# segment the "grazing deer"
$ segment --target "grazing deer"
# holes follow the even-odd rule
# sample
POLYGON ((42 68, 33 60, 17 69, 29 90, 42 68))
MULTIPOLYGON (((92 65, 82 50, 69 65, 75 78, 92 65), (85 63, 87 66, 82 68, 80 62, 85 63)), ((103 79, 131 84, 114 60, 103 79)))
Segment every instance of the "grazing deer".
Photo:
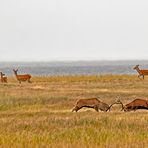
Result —
POLYGON ((30 74, 23 74, 19 75, 17 74, 18 68, 17 70, 13 69, 14 73, 16 77, 20 84, 22 81, 28 81, 30 84, 31 82, 30 80, 31 76, 30 74))
POLYGON ((122 110, 126 111, 124 112, 129 111, 133 111, 131 110, 135 111, 139 109, 144 109, 148 110, 148 100, 138 99, 136 99, 131 102, 125 105, 123 105, 123 103, 119 100, 118 99, 118 104, 121 104, 122 106, 122 110))
POLYGON ((74 111, 78 112, 77 111, 84 107, 92 108, 96 110, 98 112, 100 110, 106 112, 109 110, 110 112, 110 108, 115 104, 117 103, 114 103, 109 106, 108 104, 107 104, 103 102, 102 102, 96 98, 91 98, 89 99, 81 99, 77 101, 75 106, 72 111, 73 112, 74 111))
POLYGON ((7 83, 7 77, 3 77, 6 75, 4 73, 0 72, 1 78, 1 82, 3 83, 7 83))
POLYGON ((138 74, 139 73, 138 77, 139 79, 141 75, 142 76, 144 80, 144 75, 148 75, 148 70, 141 70, 139 69, 139 65, 137 65, 132 69, 137 70, 138 74))

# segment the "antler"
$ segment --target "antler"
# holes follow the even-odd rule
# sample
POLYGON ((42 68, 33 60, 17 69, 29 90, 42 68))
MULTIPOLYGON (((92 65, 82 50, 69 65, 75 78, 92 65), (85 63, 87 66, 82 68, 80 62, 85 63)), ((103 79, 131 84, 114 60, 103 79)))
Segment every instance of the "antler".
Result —
POLYGON ((121 104, 122 108, 121 111, 124 110, 124 106, 119 97, 116 101, 116 104, 121 104))
POLYGON ((117 104, 121 104, 122 106, 121 112, 124 108, 124 106, 120 99, 120 97, 117 97, 116 101, 110 105, 109 110, 113 105, 117 104))

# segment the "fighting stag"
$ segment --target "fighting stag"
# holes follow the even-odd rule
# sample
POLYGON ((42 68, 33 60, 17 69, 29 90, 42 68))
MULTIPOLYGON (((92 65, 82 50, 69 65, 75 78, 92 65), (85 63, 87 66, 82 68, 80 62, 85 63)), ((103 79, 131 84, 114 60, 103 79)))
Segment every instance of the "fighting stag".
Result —
POLYGON ((31 75, 29 74, 23 74, 19 75, 17 74, 18 68, 17 70, 13 69, 14 73, 16 77, 20 84, 22 81, 29 81, 27 82, 31 83, 30 78, 31 80, 31 75))
POLYGON ((90 98, 88 99, 80 99, 77 101, 75 106, 72 110, 72 112, 75 111, 76 112, 82 108, 85 107, 90 108, 94 108, 97 112, 96 108, 98 107, 94 107, 101 102, 99 101, 101 100, 99 100, 96 98, 90 98))
POLYGON ((87 99, 81 99, 77 101, 75 106, 72 110, 72 113, 74 111, 78 112, 77 111, 84 107, 91 108, 95 109, 98 113, 99 110, 106 112, 109 110, 110 112, 110 108, 115 104, 118 104, 116 102, 110 105, 106 104, 107 103, 102 102, 99 100, 97 99, 99 98, 91 98, 87 99))
POLYGON ((1 78, 1 82, 3 83, 7 83, 7 76, 6 78, 4 73, 0 72, 1 78))
POLYGON ((123 103, 119 100, 118 99, 118 104, 121 104, 122 106, 122 110, 126 111, 124 112, 129 111, 135 111, 139 109, 144 109, 148 110, 148 100, 138 99, 136 99, 131 102, 125 105, 123 105, 123 103))
POLYGON ((139 79, 141 75, 142 76, 144 80, 144 75, 148 75, 148 70, 142 70, 144 69, 140 70, 139 67, 139 65, 137 65, 132 69, 137 70, 138 74, 139 73, 138 77, 139 79))

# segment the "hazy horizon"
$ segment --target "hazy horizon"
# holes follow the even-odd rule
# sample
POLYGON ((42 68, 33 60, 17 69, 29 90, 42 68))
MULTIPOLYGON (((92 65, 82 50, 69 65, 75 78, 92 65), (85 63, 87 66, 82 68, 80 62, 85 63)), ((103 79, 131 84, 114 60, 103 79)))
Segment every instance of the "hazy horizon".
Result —
POLYGON ((141 61, 148 61, 148 59, 97 59, 99 60, 95 59, 70 59, 72 60, 68 59, 52 59, 54 60, 50 59, 52 60, 0 60, 0 62, 48 62, 46 63, 51 62, 102 62, 100 61, 105 62, 112 61, 113 62, 122 61, 120 62, 124 61, 122 62, 126 61, 130 61, 133 62, 131 61, 135 62, 138 61, 136 62, 141 61))
POLYGON ((127 61, 132 62, 136 62, 136 60, 138 64, 138 62, 142 62, 147 61, 148 63, 148 59, 110 59, 106 60, 106 59, 101 60, 97 60, 93 59, 94 60, 84 59, 77 59, 73 60, 75 59, 71 60, 64 59, 60 59, 58 60, 0 60, 1 63, 5 62, 12 63, 10 62, 15 63, 15 62, 18 63, 22 63, 20 62, 25 63, 41 63, 39 62, 43 63, 41 62, 45 63, 43 62, 47 63, 50 62, 48 63, 53 62, 119 62, 117 61, 124 62, 129 62, 127 61))
POLYGON ((139 61, 135 60, 137 61, 60 61, 40 62, 0 62, 0 71, 4 72, 7 76, 11 76, 15 73, 13 73, 13 69, 18 69, 19 71, 19 73, 29 73, 35 76, 35 75, 39 76, 56 75, 95 75, 114 74, 134 74, 138 73, 132 68, 136 65, 139 64, 141 69, 147 69, 148 67, 148 61, 139 61))

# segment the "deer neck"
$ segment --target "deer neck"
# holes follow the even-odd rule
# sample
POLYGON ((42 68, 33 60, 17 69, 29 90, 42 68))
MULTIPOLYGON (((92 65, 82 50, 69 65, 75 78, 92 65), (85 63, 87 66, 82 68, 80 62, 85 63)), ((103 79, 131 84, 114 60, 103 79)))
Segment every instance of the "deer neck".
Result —
POLYGON ((139 68, 140 67, 136 67, 137 72, 140 74, 141 74, 141 72, 139 68))
POLYGON ((17 78, 17 72, 14 72, 14 73, 17 78))

